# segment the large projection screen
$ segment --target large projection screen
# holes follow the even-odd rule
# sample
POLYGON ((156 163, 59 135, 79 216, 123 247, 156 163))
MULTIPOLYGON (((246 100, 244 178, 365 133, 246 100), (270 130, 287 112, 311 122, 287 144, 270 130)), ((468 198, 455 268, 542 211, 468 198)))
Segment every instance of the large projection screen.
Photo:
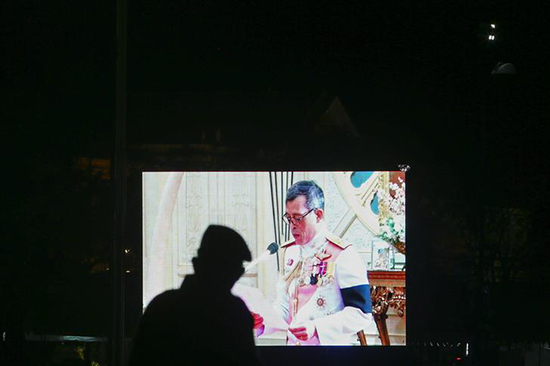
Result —
MULTIPOLYGON (((341 239, 340 243, 351 263, 360 263, 367 273, 364 277, 369 284, 372 307, 364 311, 364 332, 367 345, 406 345, 405 238, 405 173, 400 171, 260 172, 142 172, 143 264, 143 310, 156 295, 168 289, 179 288, 185 276, 193 273, 192 259, 196 254, 204 231, 211 224, 225 225, 238 231, 248 244, 253 259, 265 252, 268 245, 273 242, 283 245, 293 240, 292 232, 282 218, 286 211, 285 197, 287 188, 298 181, 313 180, 322 189, 325 198, 324 215, 327 233, 341 239), (374 320, 377 313, 383 312, 387 317, 382 324, 374 320)), ((285 266, 292 265, 293 259, 284 260, 284 246, 279 251, 259 263, 244 274, 233 289, 233 293, 242 298, 249 308, 262 314, 267 323, 281 324, 281 319, 273 319, 278 313, 273 310, 277 297, 277 284, 285 274, 285 266)), ((288 332, 275 326, 272 330, 255 336, 256 345, 290 345, 288 332)), ((340 337, 338 343, 319 342, 320 345, 360 345, 359 337, 355 333, 340 337)), ((312 311, 322 310, 326 304, 323 296, 310 296, 312 311)), ((347 266, 342 260, 334 266, 342 269, 347 266)), ((334 316, 330 319, 344 322, 345 317, 334 316)), ((330 316, 341 310, 332 310, 330 316)), ((341 279, 335 274, 337 284, 341 279)))

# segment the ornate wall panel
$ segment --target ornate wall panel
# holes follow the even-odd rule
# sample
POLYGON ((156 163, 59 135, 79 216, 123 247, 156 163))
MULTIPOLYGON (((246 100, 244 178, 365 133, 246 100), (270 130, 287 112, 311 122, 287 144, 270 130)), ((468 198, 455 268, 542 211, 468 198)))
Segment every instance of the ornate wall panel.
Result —
MULTIPOLYGON (((271 199, 268 186, 267 173, 220 173, 216 172, 206 173, 189 172, 184 174, 178 192, 171 219, 171 224, 166 226, 168 232, 166 248, 160 248, 154 242, 153 229, 157 223, 160 198, 166 188, 167 180, 171 173, 143 174, 143 203, 145 208, 143 219, 144 256, 144 273, 155 281, 144 281, 144 293, 149 293, 154 290, 147 287, 156 286, 155 294, 171 288, 178 288, 184 276, 193 272, 191 260, 196 254, 204 231, 211 224, 222 224, 233 228, 241 234, 249 246, 253 257, 260 251, 264 250, 273 239, 273 229, 271 209, 271 199), (157 259, 153 266, 152 258, 157 259)), ((245 275, 241 280, 246 284, 265 288, 268 294, 272 295, 267 283, 277 276, 276 266, 269 271, 264 267, 273 267, 276 262, 274 258, 270 263, 264 263, 245 275), (258 270, 265 272, 263 283, 259 284, 256 279, 258 270)), ((152 294, 144 297, 150 301, 152 294)))

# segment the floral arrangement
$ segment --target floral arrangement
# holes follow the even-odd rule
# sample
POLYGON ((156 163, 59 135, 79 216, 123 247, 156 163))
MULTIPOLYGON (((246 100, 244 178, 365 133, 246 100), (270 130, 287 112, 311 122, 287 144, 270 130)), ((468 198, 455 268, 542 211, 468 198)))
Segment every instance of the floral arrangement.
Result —
POLYGON ((405 250, 405 190, 406 186, 404 180, 399 177, 398 178, 399 183, 388 183, 388 190, 381 188, 378 189, 377 193, 380 205, 387 213, 380 215, 380 232, 379 237, 383 240, 393 245, 396 249, 404 254, 405 250))

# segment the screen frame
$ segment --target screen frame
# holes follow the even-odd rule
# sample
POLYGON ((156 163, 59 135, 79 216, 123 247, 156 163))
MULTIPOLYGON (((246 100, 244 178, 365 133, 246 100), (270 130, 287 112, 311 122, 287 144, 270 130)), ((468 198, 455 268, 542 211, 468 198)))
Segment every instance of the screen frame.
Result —
MULTIPOLYGON (((410 223, 417 209, 411 197, 415 189, 415 174, 408 171, 406 175, 407 187, 406 201, 407 213, 406 218, 407 266, 406 282, 407 294, 406 346, 369 346, 365 347, 341 346, 294 347, 286 346, 256 346, 258 353, 262 360, 269 360, 266 364, 294 363, 303 362, 322 364, 333 364, 344 360, 351 362, 383 362, 387 365, 413 365, 416 354, 412 346, 418 343, 418 325, 413 315, 422 307, 414 295, 416 286, 421 284, 416 261, 417 251, 414 244, 417 233, 415 227, 410 223)), ((134 334, 143 305, 143 255, 142 184, 143 173, 150 172, 169 172, 173 171, 190 172, 251 172, 288 171, 284 169, 255 169, 251 167, 246 169, 233 169, 185 167, 180 165, 174 166, 163 166, 142 167, 130 170, 128 177, 128 208, 140 208, 132 215, 128 215, 128 224, 125 231, 127 235, 129 247, 136 257, 133 280, 126 282, 125 298, 126 304, 126 334, 134 334), (139 230, 130 230, 138 226, 139 230), (130 299, 129 292, 133 294, 130 299)), ((303 168, 293 170, 300 171, 394 171, 399 170, 399 166, 379 167, 369 169, 346 166, 342 169, 331 169, 327 167, 320 169, 303 168)))

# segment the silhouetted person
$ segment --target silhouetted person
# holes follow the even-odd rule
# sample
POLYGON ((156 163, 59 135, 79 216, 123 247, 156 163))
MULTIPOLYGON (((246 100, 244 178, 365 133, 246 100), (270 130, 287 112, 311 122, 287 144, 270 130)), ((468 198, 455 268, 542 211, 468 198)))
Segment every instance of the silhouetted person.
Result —
POLYGON ((212 225, 204 233, 197 257, 192 260, 195 274, 186 276, 180 289, 167 291, 154 298, 148 306, 140 321, 133 343, 129 366, 148 365, 259 365, 256 353, 253 335, 253 319, 244 302, 230 293, 231 288, 244 272, 242 262, 251 260, 251 254, 242 237, 230 228, 212 225))

